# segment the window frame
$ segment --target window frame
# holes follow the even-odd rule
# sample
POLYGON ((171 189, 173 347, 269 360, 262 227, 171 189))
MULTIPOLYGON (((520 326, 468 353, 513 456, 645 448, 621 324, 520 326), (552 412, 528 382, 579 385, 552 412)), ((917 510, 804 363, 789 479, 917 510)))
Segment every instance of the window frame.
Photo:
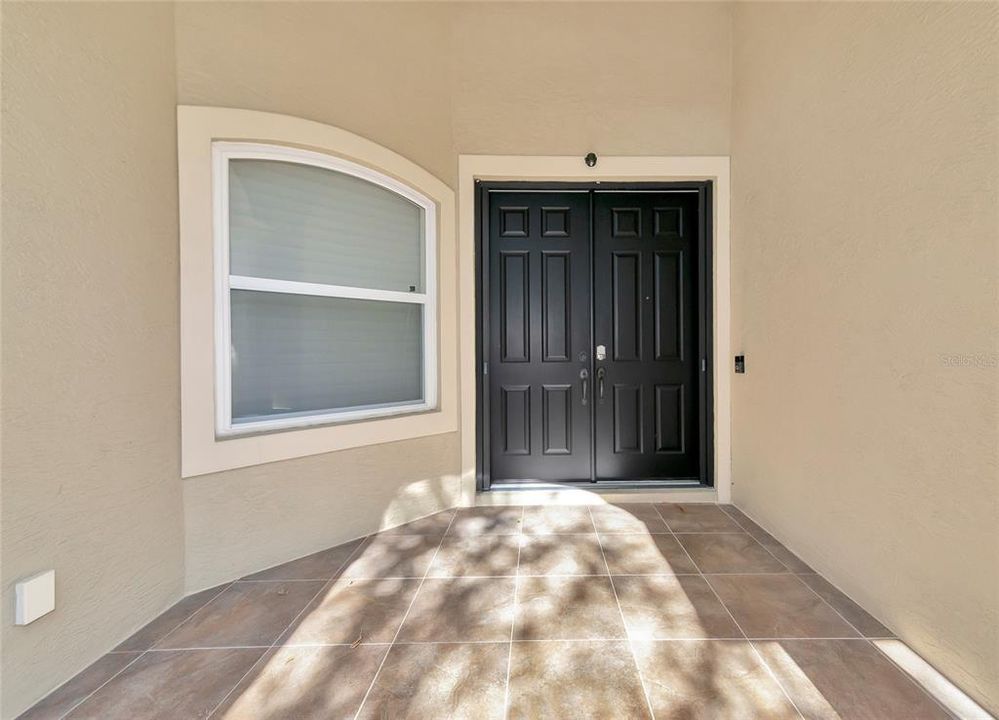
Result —
POLYGON ((320 152, 271 143, 212 140, 212 221, 214 280, 215 435, 217 439, 235 438, 249 435, 431 412, 438 409, 437 310, 437 205, 432 199, 400 181, 357 163, 320 152), (234 423, 232 416, 232 369, 231 290, 238 290, 402 303, 422 306, 422 400, 411 402, 367 405, 234 423), (406 292, 235 275, 230 273, 229 202, 229 162, 235 159, 268 160, 320 168, 348 175, 384 188, 414 203, 423 210, 423 293, 406 292))

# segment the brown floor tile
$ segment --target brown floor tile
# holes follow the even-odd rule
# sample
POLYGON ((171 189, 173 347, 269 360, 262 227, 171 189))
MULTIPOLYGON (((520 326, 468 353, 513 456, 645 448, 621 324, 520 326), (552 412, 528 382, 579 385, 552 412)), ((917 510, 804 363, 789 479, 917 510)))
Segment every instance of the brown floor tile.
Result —
POLYGON ((551 535, 523 536, 520 559, 519 574, 524 575, 607 575, 606 566, 596 534, 589 535, 551 535))
POLYGON ((855 637, 857 633, 819 597, 794 575, 713 575, 706 578, 749 638, 855 637))
POLYGON ((670 533, 653 503, 623 503, 615 505, 598 505, 590 508, 593 520, 597 531, 603 534, 632 533, 650 534, 670 533))
POLYGON ((583 534, 595 532, 588 508, 584 506, 536 506, 525 508, 524 513, 522 531, 526 534, 583 534))
POLYGON ((498 720, 503 718, 509 643, 397 645, 393 646, 358 716, 370 720, 447 718, 455 720, 498 720))
POLYGON ((568 642, 514 642, 511 657, 508 718, 531 720, 542 718, 556 718, 560 720, 592 720, 650 718, 648 705, 628 643, 620 641, 594 641, 568 642))
POLYGON ((420 589, 399 634, 399 642, 429 642, 509 641, 513 616, 515 578, 431 579, 427 578, 420 589))
POLYGON ((799 573, 809 573, 814 572, 808 565, 801 560, 761 527, 734 506, 720 506, 747 532, 756 539, 770 552, 792 572, 799 573))
POLYGON ((220 649, 161 652, 154 651, 145 654, 70 713, 67 717, 76 720, 91 718, 95 720, 176 720, 180 718, 205 718, 263 654, 264 649, 220 649))
POLYGON ((182 599, 115 648, 115 651, 133 651, 149 649, 188 618, 227 588, 231 583, 222 585, 192 594, 182 599))
POLYGON ((497 576, 514 576, 517 572, 521 536, 511 535, 484 535, 476 537, 448 536, 444 540, 429 570, 428 577, 497 576))
POLYGON ((27 711, 19 716, 17 720, 57 720, 137 658, 141 654, 136 652, 123 652, 105 655, 51 693, 27 711))
POLYGON ((436 537, 412 535, 377 535, 369 538, 365 545, 355 553, 341 573, 343 577, 360 578, 379 578, 398 577, 423 578, 440 544, 440 538, 436 537))
POLYGON ((797 712, 747 641, 691 640, 685 641, 634 643, 635 653, 656 718, 692 720, 745 720, 755 718, 770 720, 790 720, 798 717, 797 712))
POLYGON ((448 535, 476 536, 486 534, 500 534, 504 535, 517 534, 521 533, 521 520, 524 510, 521 506, 498 506, 491 507, 461 508, 457 510, 453 523, 448 531, 448 535))
POLYGON ((932 720, 951 717, 906 675, 868 642, 861 640, 785 640, 754 643, 803 714, 809 720, 932 720))
POLYGON ((754 536, 765 548, 787 567, 789 571, 796 573, 810 573, 815 572, 807 564, 802 561, 777 540, 765 532, 754 536))
POLYGON ((190 619, 157 644, 157 648, 190 648, 270 645, 286 628, 324 585, 323 581, 236 583, 209 603, 190 619))
POLYGON ((415 579, 382 579, 368 580, 340 578, 313 600, 293 626, 286 631, 279 642, 283 644, 310 643, 389 643, 393 640, 420 582, 415 579))
POLYGON ((816 574, 801 574, 800 578, 821 596, 838 612, 864 636, 872 638, 885 638, 894 637, 893 633, 856 603, 821 576, 816 574))
POLYGON ((606 560, 612 574, 662 574, 697 573, 697 569, 680 544, 672 535, 606 535, 600 534, 600 538, 606 560))
POLYGON ((515 640, 618 639, 626 635, 612 585, 608 577, 526 577, 518 580, 516 616, 513 636, 515 640))
POLYGON ((692 503, 688 504, 672 503, 663 503, 656 506, 669 527, 674 532, 740 532, 740 527, 732 518, 716 505, 692 503))
POLYGON ((277 648, 268 652, 258 665, 237 687, 213 716, 213 720, 273 720, 335 718, 354 718, 387 650, 387 646, 362 646, 354 648, 348 646, 277 648))
POLYGON ((741 638, 741 633, 725 608, 718 600, 704 578, 692 575, 658 576, 614 576, 613 581, 629 635, 634 640, 652 640, 686 638, 741 638))
POLYGON ((439 537, 443 536, 447 530, 455 513, 455 510, 446 510, 380 532, 381 535, 421 535, 439 537))
POLYGON ((788 569, 747 533, 711 533, 677 534, 677 538, 684 547, 702 573, 785 573, 788 569))
POLYGON ((327 580, 335 577, 348 559, 363 540, 363 538, 330 548, 247 576, 243 580, 262 580, 271 581, 294 580, 327 580))

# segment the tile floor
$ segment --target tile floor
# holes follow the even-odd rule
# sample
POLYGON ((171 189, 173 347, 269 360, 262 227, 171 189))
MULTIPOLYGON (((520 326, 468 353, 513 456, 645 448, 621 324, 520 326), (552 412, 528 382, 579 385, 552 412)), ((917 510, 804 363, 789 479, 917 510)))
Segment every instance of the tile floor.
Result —
POLYGON ((21 717, 26 718, 304 719, 309 718, 600 718, 768 719, 809 718, 931 719, 952 717, 870 641, 893 634, 731 505, 634 504, 621 506, 476 508, 447 511, 377 535, 335 547, 185 598, 21 717))

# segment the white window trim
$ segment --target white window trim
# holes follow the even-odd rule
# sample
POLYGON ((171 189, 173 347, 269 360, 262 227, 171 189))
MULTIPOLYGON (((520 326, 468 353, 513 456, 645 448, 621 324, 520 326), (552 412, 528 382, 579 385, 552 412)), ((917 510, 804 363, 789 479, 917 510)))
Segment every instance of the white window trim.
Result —
POLYGON ((215 396, 216 434, 219 439, 256 433, 275 431, 433 411, 437 406, 437 330, 436 285, 437 229, 436 206, 433 200, 412 188, 368 167, 340 158, 312 151, 274 144, 216 141, 212 143, 214 264, 215 286, 215 396), (422 399, 417 401, 359 406, 313 413, 304 413, 233 423, 232 411, 231 293, 233 289, 414 304, 422 306, 423 334, 422 399), (229 161, 235 159, 271 160, 331 170, 375 184, 411 201, 424 210, 424 293, 415 293, 230 275, 229 200, 229 161))
POLYGON ((456 432, 459 412, 457 266, 455 194, 450 187, 418 165, 388 149, 346 130, 286 115, 229 108, 177 106, 180 235, 181 468, 183 478, 351 448, 456 432), (423 410, 407 406, 398 413, 350 419, 339 416, 336 422, 272 431, 226 436, 217 434, 215 299, 216 295, 215 216, 213 144, 220 142, 275 147, 294 154, 314 153, 327 163, 350 163, 430 202, 436 219, 435 249, 425 251, 429 267, 427 293, 434 302, 424 310, 430 316, 436 315, 436 337, 426 363, 436 387, 436 407, 423 410), (431 278, 436 285, 436 298, 429 291, 431 278))

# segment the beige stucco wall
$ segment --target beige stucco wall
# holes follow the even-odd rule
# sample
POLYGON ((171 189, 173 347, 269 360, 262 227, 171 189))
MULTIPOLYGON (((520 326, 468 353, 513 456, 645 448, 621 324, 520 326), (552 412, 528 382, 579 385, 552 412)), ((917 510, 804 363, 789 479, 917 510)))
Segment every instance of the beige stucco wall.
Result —
POLYGON ((178 270, 175 132, 175 74, 171 6, 125 3, 112 5, 3 3, 2 51, 3 250, 2 299, 2 635, 3 717, 10 717, 120 641, 124 632, 148 620, 181 595, 183 584, 183 523, 179 473, 178 270), (56 569, 57 609, 28 627, 13 627, 15 579, 49 568, 56 569))
POLYGON ((733 174, 733 351, 746 353, 747 373, 733 382, 733 473, 735 501, 908 641, 917 651, 994 711, 999 711, 999 386, 997 247, 999 235, 999 4, 861 4, 817 5, 738 5, 735 16, 733 174))

